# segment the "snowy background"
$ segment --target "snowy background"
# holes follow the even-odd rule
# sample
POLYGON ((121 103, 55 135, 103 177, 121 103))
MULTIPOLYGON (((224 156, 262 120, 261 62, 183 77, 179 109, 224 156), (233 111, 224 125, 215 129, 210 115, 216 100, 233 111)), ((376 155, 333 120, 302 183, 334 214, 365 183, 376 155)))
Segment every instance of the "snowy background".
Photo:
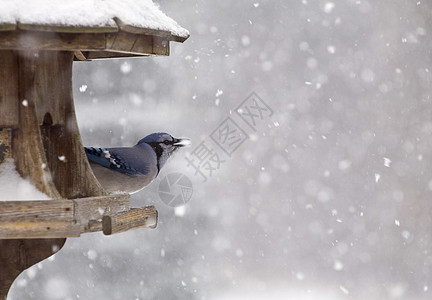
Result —
POLYGON ((133 197, 133 206, 156 205, 159 211, 159 226, 156 230, 143 229, 108 237, 99 233, 83 235, 80 239, 69 239, 61 252, 23 273, 15 282, 10 293, 11 299, 302 299, 431 299, 432 295, 432 201, 432 137, 432 65, 431 58, 432 4, 427 1, 385 1, 347 0, 330 2, 317 0, 263 1, 159 1, 162 10, 190 31, 191 37, 183 44, 172 43, 171 57, 85 62, 74 64, 74 90, 77 114, 84 144, 110 146, 131 145, 148 133, 162 131, 191 138, 194 145, 173 157, 160 176, 177 171, 187 175, 194 184, 194 195, 185 207, 175 209, 164 205, 158 197, 158 181, 133 197), (209 137, 228 115, 250 136, 230 157, 221 152, 209 137), (226 160, 205 182, 184 159, 202 140, 226 160), (252 92, 256 92, 275 113, 262 121, 254 132, 233 111, 252 92))

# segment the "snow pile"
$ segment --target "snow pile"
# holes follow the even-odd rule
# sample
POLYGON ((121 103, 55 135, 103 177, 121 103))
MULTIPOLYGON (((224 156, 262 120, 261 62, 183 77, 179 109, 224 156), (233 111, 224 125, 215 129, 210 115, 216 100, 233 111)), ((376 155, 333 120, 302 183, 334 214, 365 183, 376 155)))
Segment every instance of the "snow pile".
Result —
POLYGON ((148 29, 169 31, 172 35, 186 38, 190 34, 187 30, 178 25, 175 21, 167 16, 150 0, 74 0, 70 1, 56 0, 2 0, 0 14, 0 24, 13 24, 17 22, 28 24, 87 27, 115 27, 116 24, 113 18, 117 17, 123 22, 129 25, 148 29))
POLYGON ((15 165, 13 159, 8 158, 0 165, 0 184, 1 190, 0 197, 0 201, 11 200, 51 200, 48 196, 36 189, 29 181, 22 178, 15 169, 15 165))

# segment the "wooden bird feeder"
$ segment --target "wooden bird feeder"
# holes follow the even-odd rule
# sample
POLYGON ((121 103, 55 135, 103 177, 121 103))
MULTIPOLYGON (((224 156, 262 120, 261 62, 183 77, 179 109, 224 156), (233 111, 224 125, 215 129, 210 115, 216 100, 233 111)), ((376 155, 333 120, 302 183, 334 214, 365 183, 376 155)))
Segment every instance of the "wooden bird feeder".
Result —
MULTIPOLYGON (((0 201, 0 299, 6 299, 8 291, 15 278, 25 269, 59 251, 68 237, 79 237, 82 233, 100 231, 108 235, 140 227, 155 228, 157 223, 157 210, 152 206, 141 208, 130 208, 129 194, 109 194, 105 192, 93 174, 84 152, 75 115, 72 91, 72 64, 74 60, 85 60, 140 56, 169 55, 169 41, 182 42, 188 38, 188 32, 162 13, 150 2, 99 0, 87 1, 76 1, 42 1, 36 9, 20 7, 20 1, 15 1, 18 12, 8 14, 7 8, 0 11, 0 164, 8 157, 13 157, 18 173, 53 200, 43 201, 0 201), (81 3, 92 3, 101 6, 101 11, 107 11, 106 16, 97 15, 93 21, 91 10, 81 8, 81 3)), ((32 1, 21 1, 30 6, 32 1)))

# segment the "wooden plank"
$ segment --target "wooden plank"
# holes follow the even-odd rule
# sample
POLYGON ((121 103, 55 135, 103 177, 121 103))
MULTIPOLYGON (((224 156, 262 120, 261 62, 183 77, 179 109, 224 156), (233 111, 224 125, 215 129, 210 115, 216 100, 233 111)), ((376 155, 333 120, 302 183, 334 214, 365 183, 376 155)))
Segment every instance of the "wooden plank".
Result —
POLYGON ((102 217, 106 215, 115 215, 129 210, 130 202, 130 198, 129 194, 118 194, 108 196, 90 197, 71 200, 66 199, 56 200, 10 201, 0 201, 0 239, 11 238, 30 238, 32 235, 34 238, 51 237, 72 237, 77 236, 77 228, 79 228, 79 233, 101 231, 102 229, 102 217), (66 228, 70 225, 70 229, 66 228))
POLYGON ((104 191, 93 175, 82 145, 74 110, 72 94, 72 72, 73 52, 25 51, 19 51, 19 99, 26 99, 25 105, 20 105, 20 127, 13 132, 12 147, 17 168, 21 175, 29 176, 36 187, 52 198, 74 198, 103 195, 104 191))
POLYGON ((16 30, 17 26, 17 24, 15 23, 0 23, 0 31, 11 31, 16 30))
POLYGON ((86 60, 104 59, 119 58, 127 58, 142 57, 146 57, 150 55, 151 54, 144 54, 138 53, 140 54, 135 54, 119 52, 107 51, 88 51, 90 52, 85 52, 86 60))
POLYGON ((142 53, 153 54, 153 37, 148 35, 138 35, 138 36, 134 45, 131 50, 131 52, 138 53, 142 53))
POLYGON ((20 30, 35 31, 53 32, 64 33, 97 33, 116 32, 119 30, 117 25, 111 25, 107 24, 104 26, 68 26, 57 24, 31 24, 21 23, 19 21, 17 26, 20 30))
POLYGON ((6 50, 4 51, 0 51, 0 114, 1 112, 0 121, 0 127, 17 127, 18 125, 19 116, 18 109, 19 105, 18 96, 18 60, 17 56, 15 52, 10 50, 6 50))
POLYGON ((71 59, 71 52, 34 51, 20 51, 20 68, 32 70, 32 75, 31 82, 27 83, 30 90, 26 93, 25 99, 30 98, 36 100, 36 112, 38 124, 42 125, 46 122, 56 125, 65 125, 67 121, 65 112, 66 108, 64 97, 70 97, 68 94, 68 82, 72 72, 69 67, 69 59, 71 59), (56 73, 56 77, 51 75, 56 73))
POLYGON ((153 49, 152 53, 156 55, 160 55, 169 56, 169 41, 164 38, 158 37, 154 36, 156 37, 153 37, 153 49))
POLYGON ((78 60, 79 61, 83 61, 87 60, 87 58, 83 52, 81 51, 74 51, 74 61, 78 60))
POLYGON ((111 49, 113 44, 114 44, 117 34, 118 33, 107 33, 105 34, 106 40, 105 49, 111 49))
POLYGON ((28 239, 51 238, 79 237, 81 233, 79 224, 75 224, 73 221, 51 220, 37 220, 33 221, 0 221, 0 239, 28 239))
POLYGON ((131 53, 153 55, 161 55, 165 56, 169 55, 169 42, 166 38, 154 36, 143 35, 139 35, 121 31, 115 35, 110 34, 110 39, 107 38, 107 46, 106 48, 112 51, 117 51, 127 53, 131 53))
POLYGON ((0 201, 0 239, 20 239, 49 238, 79 237, 80 233, 80 227, 74 218, 74 205, 72 201, 66 200, 48 200, 44 201, 0 201))
MULTIPOLYGON (((53 199, 60 198, 60 196, 52 180, 51 174, 49 170, 43 147, 42 140, 36 115, 34 102, 29 98, 26 102, 26 106, 21 105, 20 110, 20 123, 19 128, 13 130, 12 135, 12 153, 15 163, 17 171, 25 178, 29 179, 35 187, 53 199)), ((23 94, 22 99, 26 99, 25 95, 28 91, 23 84, 21 91, 23 94)), ((30 75, 30 73, 26 73, 27 75, 21 74, 24 76, 30 75)))
POLYGON ((148 35, 136 34, 127 32, 122 30, 115 34, 107 34, 107 38, 106 51, 119 52, 134 54, 155 55, 162 55, 164 56, 169 55, 169 40, 165 37, 161 37, 148 35))
POLYGON ((35 74, 37 66, 31 62, 38 59, 32 52, 19 55, 18 85, 19 89, 18 99, 23 99, 19 108, 19 127, 12 132, 12 152, 16 167, 21 176, 30 180, 38 189, 46 194, 53 199, 61 198, 55 186, 48 166, 37 117, 35 101, 38 98, 35 86, 35 74))
POLYGON ((43 139, 43 145, 55 185, 63 198, 71 199, 85 197, 106 195, 94 176, 84 151, 75 114, 72 91, 72 67, 74 52, 60 52, 38 51, 38 57, 34 60, 31 55, 23 62, 24 68, 36 68, 32 73, 34 78, 27 90, 31 97, 37 100, 37 113, 43 139), (51 74, 57 74, 54 78, 51 74))
POLYGON ((8 31, 4 32, 0 31, 0 49, 9 50, 17 49, 18 50, 35 50, 82 51, 115 52, 132 55, 169 55, 169 39, 165 37, 137 34, 124 31, 120 31, 116 33, 99 33, 95 34, 87 33, 68 33, 46 32, 38 32, 16 31, 8 31), (150 45, 150 36, 153 40, 150 45))
POLYGON ((0 239, 36 238, 69 237, 77 237, 81 233, 98 231, 102 231, 102 220, 103 216, 120 214, 129 210, 130 202, 130 198, 129 194, 120 194, 116 195, 83 198, 71 200, 65 199, 40 201, 42 200, 26 201, 0 201, 0 239))
POLYGON ((119 31, 114 37, 114 41, 110 40, 109 45, 107 42, 106 49, 107 49, 115 51, 130 52, 133 47, 138 36, 135 34, 130 33, 122 31, 119 31))
POLYGON ((18 221, 49 220, 66 220, 70 221, 74 220, 74 206, 72 201, 68 200, 38 200, 34 201, 0 201, 0 222, 9 221, 18 221))
POLYGON ((84 50, 101 50, 105 49, 105 33, 67 33, 45 32, 12 31, 0 32, 0 49, 10 49, 29 50, 33 49, 44 50, 65 50, 69 51, 84 50))
POLYGON ((0 201, 0 222, 20 222, 45 221, 74 221, 74 203, 69 200, 41 200, 39 201, 0 201))
POLYGON ((119 213, 111 216, 104 216, 102 220, 103 232, 105 235, 109 235, 126 231, 133 229, 140 228, 155 228, 157 225, 158 213, 154 206, 149 206, 142 208, 133 208, 128 211, 119 213))
MULTIPOLYGON (((52 181, 44 151, 35 109, 34 100, 22 97, 29 94, 26 90, 31 87, 33 67, 19 69, 18 54, 8 51, 1 51, 0 58, 7 61, 0 69, 7 78, 15 78, 16 82, 0 79, 0 90, 9 91, 9 95, 6 99, 16 107, 17 113, 14 119, 10 148, 18 171, 23 177, 27 178, 40 190, 52 198, 59 198, 60 196, 52 181)), ((17 239, 0 239, 0 298, 6 298, 8 290, 14 279, 25 269, 58 251, 63 245, 66 239, 58 239, 29 240, 17 239)), ((4 42, 4 37, 10 35, 0 31, 0 39, 4 42)), ((0 113, 2 118, 9 114, 1 108, 0 113)), ((32 238, 37 237, 32 234, 32 238)))

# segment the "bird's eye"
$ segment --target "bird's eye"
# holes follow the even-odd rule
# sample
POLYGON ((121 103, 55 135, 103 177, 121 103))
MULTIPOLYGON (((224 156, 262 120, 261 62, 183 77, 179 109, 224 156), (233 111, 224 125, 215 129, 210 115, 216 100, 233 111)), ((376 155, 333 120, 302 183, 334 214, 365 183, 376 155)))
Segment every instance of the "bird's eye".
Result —
POLYGON ((167 140, 166 139, 163 143, 166 145, 169 145, 171 142, 167 140))

